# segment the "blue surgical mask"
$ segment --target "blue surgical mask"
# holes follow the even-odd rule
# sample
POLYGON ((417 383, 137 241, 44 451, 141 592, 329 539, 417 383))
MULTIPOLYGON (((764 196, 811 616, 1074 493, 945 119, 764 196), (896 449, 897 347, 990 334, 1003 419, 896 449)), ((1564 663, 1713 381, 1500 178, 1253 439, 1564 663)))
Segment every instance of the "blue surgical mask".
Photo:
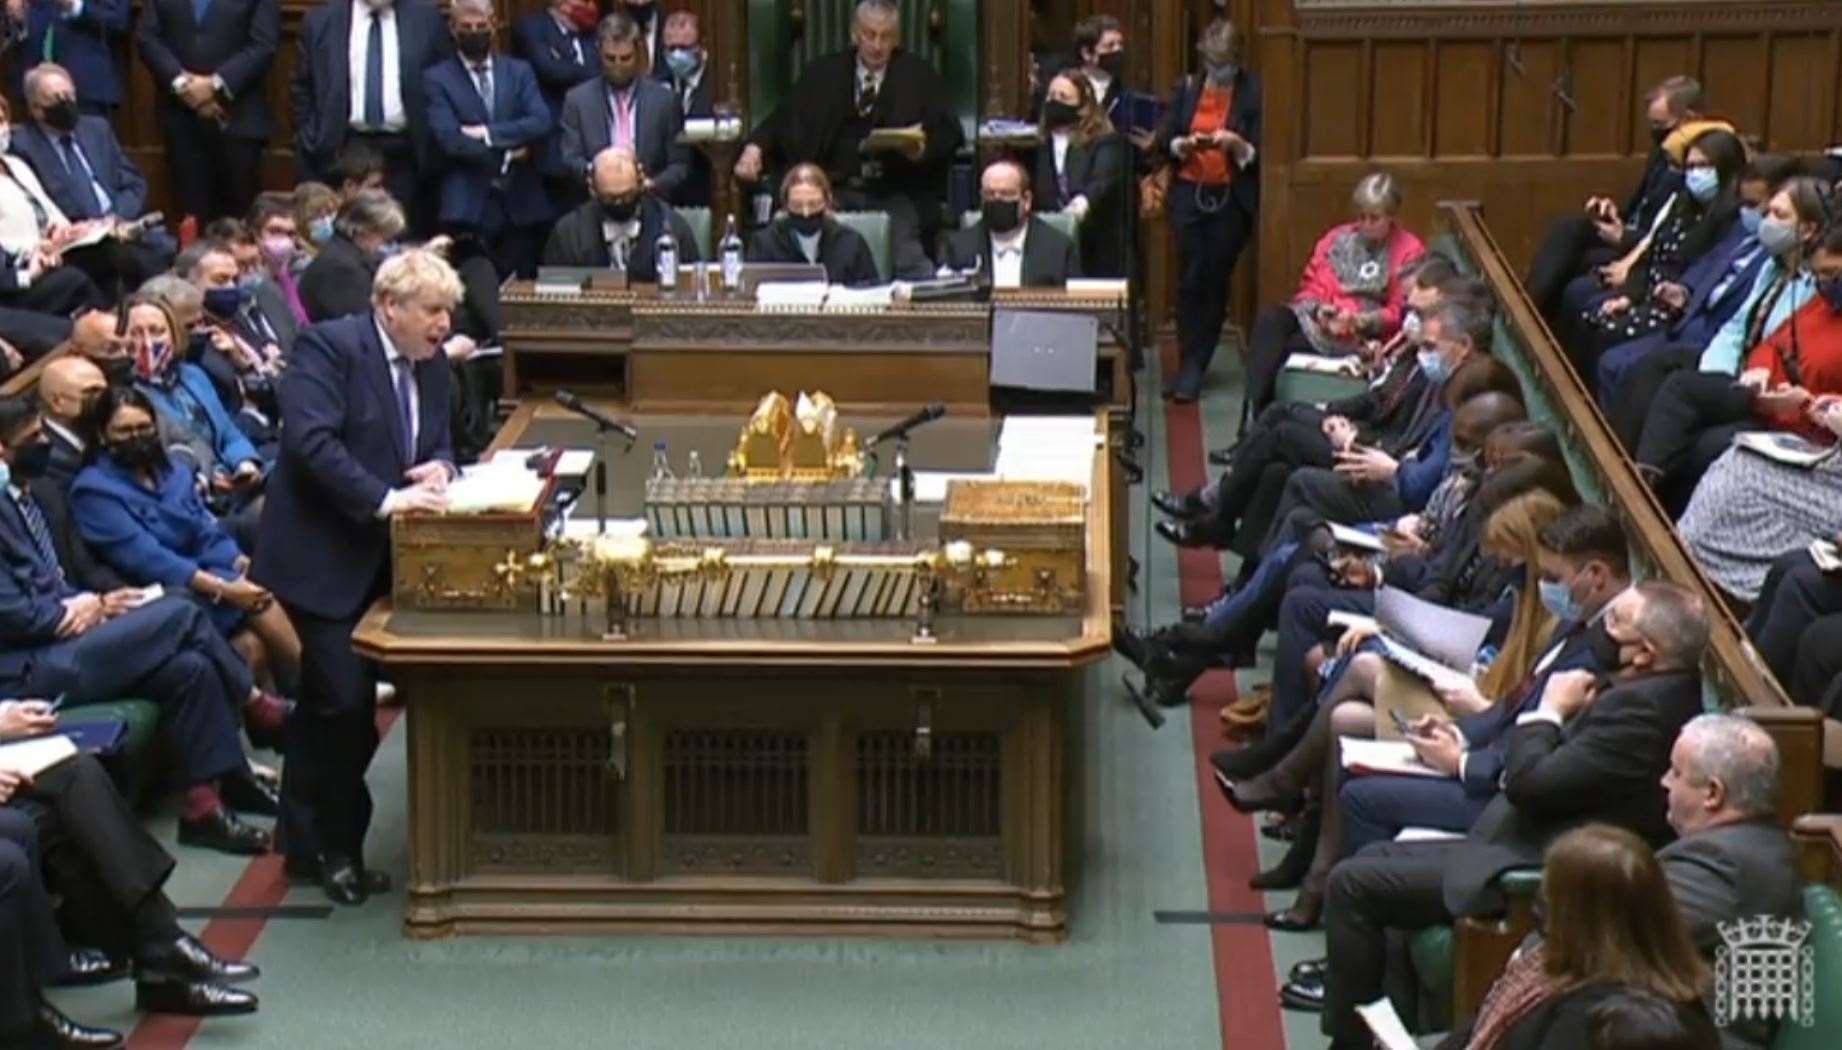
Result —
POLYGON ((1715 169, 1708 167, 1689 168, 1685 174, 1685 188, 1692 198, 1700 203, 1705 204, 1713 200, 1720 188, 1719 175, 1715 169))
POLYGON ((1756 236, 1760 227, 1763 217, 1763 213, 1749 207, 1744 207, 1739 210, 1738 218, 1741 225, 1747 234, 1756 236))
POLYGON ((694 48, 676 47, 668 50, 666 54, 666 64, 675 78, 684 79, 693 75, 703 62, 700 52, 694 48))
POLYGON ((309 228, 309 237, 315 244, 324 245, 334 236, 334 225, 332 217, 326 216, 313 221, 309 228))
POLYGON ((1435 347, 1427 347, 1418 351, 1417 360, 1421 370, 1432 383, 1443 383, 1449 377, 1450 369, 1443 354, 1435 347))
POLYGON ((240 275, 237 283, 247 294, 252 294, 264 284, 264 277, 260 272, 252 271, 240 275))
POLYGON ((4 489, 11 483, 10 464, 3 459, 0 459, 0 489, 4 489))
POLYGON ((1780 258, 1790 253, 1798 244, 1799 238, 1795 226, 1768 217, 1762 220, 1756 235, 1762 247, 1775 258, 1780 258))
POLYGON ((1582 611, 1579 604, 1573 597, 1570 586, 1566 581, 1558 580, 1540 579, 1539 584, 1540 600, 1546 609, 1559 620, 1565 622, 1578 622, 1582 617, 1582 611))

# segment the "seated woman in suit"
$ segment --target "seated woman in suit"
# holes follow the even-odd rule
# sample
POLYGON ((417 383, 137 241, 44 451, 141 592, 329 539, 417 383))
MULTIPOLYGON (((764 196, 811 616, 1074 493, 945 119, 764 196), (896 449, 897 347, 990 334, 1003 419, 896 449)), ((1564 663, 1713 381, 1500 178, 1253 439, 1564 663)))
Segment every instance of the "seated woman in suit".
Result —
POLYGON ((1036 211, 1070 213, 1078 223, 1078 241, 1083 272, 1088 277, 1125 277, 1130 256, 1126 208, 1129 167, 1126 143, 1096 101, 1091 82, 1073 68, 1056 75, 1049 83, 1042 110, 1041 131, 1044 147, 1037 149, 1033 193, 1036 211))
POLYGON ((1654 997, 1673 1007, 1702 1046, 1719 1045, 1701 998, 1711 985, 1710 973, 1695 947, 1662 868, 1649 846, 1633 832, 1604 824, 1590 824, 1566 833, 1547 848, 1541 893, 1545 904, 1545 938, 1527 940, 1497 977, 1472 1023, 1440 1043, 1441 1049, 1463 1047, 1478 1050, 1592 1046, 1595 1021, 1607 1005, 1633 996, 1654 997))
POLYGON ((71 504, 80 532, 118 573, 135 585, 159 584, 173 594, 191 593, 208 605, 212 622, 248 661, 259 682, 280 684, 289 693, 298 673, 301 645, 289 620, 267 590, 247 579, 250 559, 205 507, 191 471, 176 468, 161 442, 153 402, 136 387, 112 386, 99 398, 89 417, 89 432, 99 436, 88 463, 72 483, 71 504))
POLYGON ((816 164, 804 163, 795 165, 783 179, 780 190, 781 212, 774 221, 752 234, 746 247, 745 257, 748 262, 775 263, 816 263, 824 266, 830 283, 849 286, 874 285, 882 280, 866 238, 834 219, 835 203, 829 178, 816 164))

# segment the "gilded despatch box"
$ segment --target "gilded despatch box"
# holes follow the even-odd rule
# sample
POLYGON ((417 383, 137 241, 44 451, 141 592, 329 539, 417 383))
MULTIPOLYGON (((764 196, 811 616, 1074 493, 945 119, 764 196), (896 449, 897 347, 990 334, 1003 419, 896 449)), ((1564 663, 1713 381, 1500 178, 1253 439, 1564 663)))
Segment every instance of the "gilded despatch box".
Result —
POLYGON ((543 546, 541 509, 547 500, 539 500, 535 509, 519 513, 396 515, 391 518, 393 561, 393 603, 397 609, 536 611, 536 592, 508 586, 503 568, 509 553, 524 558, 539 551, 543 546))
POLYGON ((1063 482, 971 481, 950 481, 939 527, 942 543, 967 542, 977 549, 1001 550, 1007 558, 1003 568, 978 570, 969 581, 948 591, 947 603, 969 613, 1013 613, 1068 614, 1082 609, 1085 584, 1085 491, 1081 485, 1063 482))

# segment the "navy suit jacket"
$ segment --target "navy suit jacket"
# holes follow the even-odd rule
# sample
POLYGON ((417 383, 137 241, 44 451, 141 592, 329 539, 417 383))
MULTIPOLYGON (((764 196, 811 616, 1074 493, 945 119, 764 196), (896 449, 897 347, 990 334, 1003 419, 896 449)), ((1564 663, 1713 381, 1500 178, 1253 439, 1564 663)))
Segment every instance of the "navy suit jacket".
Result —
POLYGON ((127 30, 130 16, 130 0, 85 0, 81 13, 67 19, 49 2, 33 2, 28 5, 26 35, 15 57, 13 80, 16 93, 22 94, 23 72, 43 59, 47 32, 52 36, 51 60, 70 72, 80 103, 118 105, 123 99, 122 76, 116 65, 109 37, 127 30))
MULTIPOLYGON (((640 76, 633 81, 635 117, 634 149, 646 175, 652 179, 654 193, 672 200, 691 171, 691 148, 678 141, 684 119, 672 91, 651 76, 640 76)), ((593 157, 611 144, 610 125, 611 117, 606 80, 598 77, 581 84, 567 93, 559 122, 561 157, 566 173, 583 174, 593 157)))
POLYGON ((430 67, 424 74, 429 126, 440 160, 440 222, 477 227, 496 188, 502 192, 506 218, 512 226, 533 226, 547 221, 553 215, 532 157, 504 166, 507 151, 521 146, 536 151, 552 131, 553 122, 531 67, 520 59, 495 53, 489 67, 495 105, 489 115, 471 73, 456 56, 430 67), (483 125, 488 128, 491 146, 461 133, 462 126, 483 125))
MULTIPOLYGON (((112 214, 128 221, 140 217, 148 209, 148 185, 143 174, 123 150, 110 124, 101 117, 81 116, 73 133, 97 180, 111 196, 112 214)), ((81 167, 74 173, 66 166, 64 151, 43 126, 34 123, 15 126, 11 152, 23 157, 33 166, 49 196, 71 220, 99 217, 95 196, 81 167)))
POLYGON ((196 17, 194 0, 145 0, 137 35, 138 51, 151 73, 163 109, 190 112, 172 93, 171 82, 183 72, 220 76, 231 99, 228 108, 228 133, 241 138, 268 138, 272 127, 266 83, 280 39, 280 13, 278 0, 212 0, 201 21, 196 17))
MULTIPOLYGON (((566 32, 546 10, 517 19, 513 28, 513 50, 533 68, 554 124, 561 119, 564 98, 570 89, 600 75, 597 43, 593 32, 566 32), (571 47, 572 39, 580 45, 581 61, 577 60, 576 49, 571 47)), ((565 170, 558 136, 551 136, 542 145, 537 157, 539 169, 545 175, 576 178, 580 173, 565 170)))
POLYGON ((283 435, 278 463, 268 483, 252 576, 288 605, 326 619, 352 619, 388 587, 390 524, 376 514, 388 491, 403 484, 406 469, 431 460, 451 462, 449 369, 441 356, 414 365, 419 401, 418 441, 414 450, 402 447, 395 390, 373 313, 368 312, 315 324, 301 333, 278 386, 283 435))
POLYGON ((1770 256, 1759 248, 1756 237, 1745 231, 1744 226, 1736 222, 1723 240, 1699 259, 1682 275, 1681 282, 1692 291, 1680 318, 1669 330, 1673 340, 1692 339, 1687 345, 1705 345, 1739 309, 1747 297, 1760 269, 1770 256), (1734 280, 1728 281, 1718 297, 1714 295, 1716 286, 1734 263, 1749 251, 1751 255, 1734 280))
POLYGON ((10 494, 0 488, 0 695, 17 695, 6 692, 8 683, 22 682, 29 678, 43 648, 57 641, 56 631, 65 613, 62 600, 77 593, 62 577, 58 566, 45 564, 30 538, 25 522, 10 494))
MULTIPOLYGON (((306 172, 320 176, 328 171, 349 130, 351 99, 349 44, 352 11, 350 0, 327 0, 304 16, 300 32, 299 55, 291 87, 296 149, 306 172)), ((433 148, 428 126, 423 71, 452 53, 451 39, 442 13, 428 0, 395 0, 400 85, 407 133, 413 143, 419 165, 430 163, 433 148)))
POLYGON ((1543 671, 1530 675, 1521 694, 1502 698, 1498 704, 1461 720, 1458 727, 1466 742, 1468 754, 1464 764, 1463 786, 1468 794, 1486 798, 1497 793, 1503 767, 1507 735, 1519 716, 1537 707, 1548 679, 1557 672, 1580 669, 1597 671, 1590 649, 1590 633, 1584 629, 1575 629, 1574 623, 1557 623, 1543 654, 1558 641, 1563 642, 1560 652, 1543 671))

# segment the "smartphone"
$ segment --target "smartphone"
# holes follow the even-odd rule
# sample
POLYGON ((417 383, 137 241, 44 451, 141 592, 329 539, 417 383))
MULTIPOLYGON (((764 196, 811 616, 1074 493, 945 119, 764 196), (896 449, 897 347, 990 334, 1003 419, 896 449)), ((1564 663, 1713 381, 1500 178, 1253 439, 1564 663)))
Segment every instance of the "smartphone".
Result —
POLYGON ((1405 736, 1413 736, 1417 735, 1411 725, 1398 711, 1390 710, 1388 713, 1397 729, 1405 736))
POLYGON ((51 702, 47 711, 48 714, 56 714, 66 700, 68 695, 67 693, 59 693, 51 702))

